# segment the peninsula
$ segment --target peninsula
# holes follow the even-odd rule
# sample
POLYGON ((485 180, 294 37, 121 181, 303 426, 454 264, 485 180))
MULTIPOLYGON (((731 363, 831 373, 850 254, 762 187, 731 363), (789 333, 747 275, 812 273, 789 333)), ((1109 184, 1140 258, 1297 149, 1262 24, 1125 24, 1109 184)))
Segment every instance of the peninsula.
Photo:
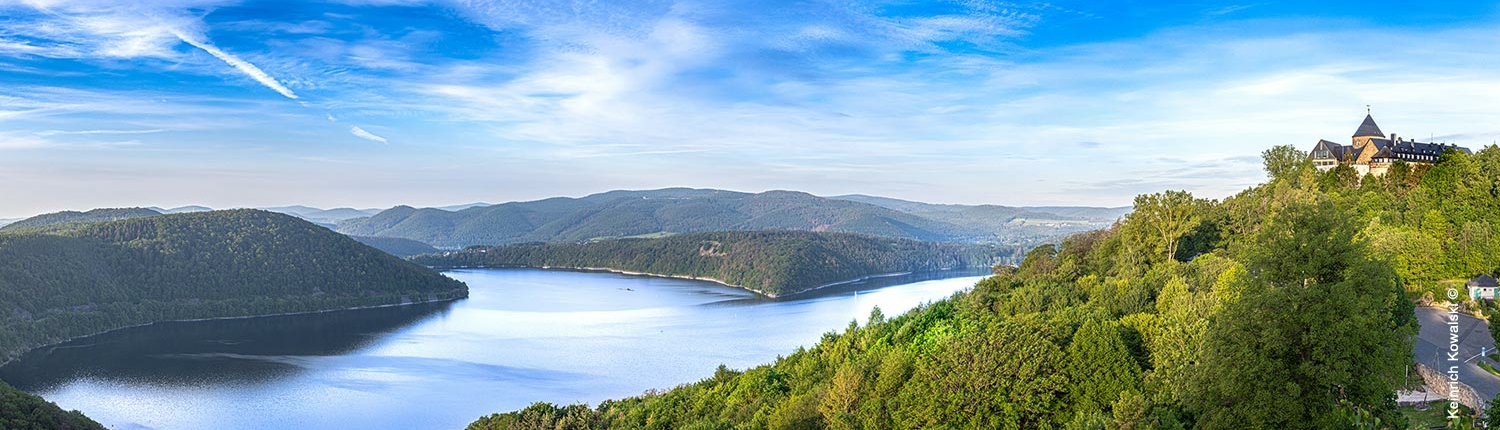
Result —
POLYGON ((876 276, 958 269, 990 268, 1011 252, 1008 248, 985 245, 925 242, 854 234, 798 231, 735 231, 676 235, 662 238, 619 239, 586 243, 508 245, 496 247, 471 247, 461 251, 412 257, 413 262, 437 268, 475 267, 527 267, 617 271, 624 273, 704 280, 749 290, 770 297, 779 297, 876 276))

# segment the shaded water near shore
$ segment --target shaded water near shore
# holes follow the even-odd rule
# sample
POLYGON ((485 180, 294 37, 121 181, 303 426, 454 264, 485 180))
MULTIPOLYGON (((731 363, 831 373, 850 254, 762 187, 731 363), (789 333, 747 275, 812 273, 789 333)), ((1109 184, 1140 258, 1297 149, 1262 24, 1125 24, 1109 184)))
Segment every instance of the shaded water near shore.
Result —
POLYGON ((843 329, 852 320, 864 320, 875 305, 891 316, 974 285, 980 273, 958 272, 880 278, 772 300, 708 282, 602 273, 527 269, 477 269, 446 272, 470 285, 470 298, 462 301, 276 317, 165 323, 125 329, 34 351, 0 369, 0 379, 119 429, 179 429, 350 428, 457 429, 484 414, 517 409, 536 401, 594 403, 707 378, 720 363, 740 369, 766 363, 801 346, 812 346, 824 332, 843 329))

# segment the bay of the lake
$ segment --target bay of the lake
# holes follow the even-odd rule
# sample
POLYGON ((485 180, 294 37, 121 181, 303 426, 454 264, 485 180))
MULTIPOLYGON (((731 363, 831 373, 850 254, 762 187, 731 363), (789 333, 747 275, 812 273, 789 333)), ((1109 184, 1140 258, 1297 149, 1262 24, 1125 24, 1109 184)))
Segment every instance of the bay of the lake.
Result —
POLYGON ((759 365, 816 343, 824 332, 842 330, 854 319, 864 323, 874 306, 891 316, 972 286, 981 278, 972 272, 885 278, 774 300, 708 282, 590 272, 514 269, 477 269, 445 272, 470 285, 470 298, 456 302, 272 317, 167 323, 124 329, 34 351, 0 369, 0 379, 117 429, 307 429, 326 428, 459 429, 482 415, 518 409, 538 400, 563 404, 632 396, 653 388, 664 389, 709 377, 720 363, 738 369, 759 365))

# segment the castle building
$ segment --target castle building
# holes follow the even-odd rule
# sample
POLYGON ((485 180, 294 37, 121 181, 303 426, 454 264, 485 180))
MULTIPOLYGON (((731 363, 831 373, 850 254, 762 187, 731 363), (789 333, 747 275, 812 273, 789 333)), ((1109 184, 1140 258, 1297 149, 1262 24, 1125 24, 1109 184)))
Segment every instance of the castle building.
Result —
POLYGON ((1472 154, 1469 149, 1450 144, 1426 143, 1404 139, 1393 133, 1387 137, 1376 124, 1372 117, 1368 114, 1353 135, 1351 145, 1342 145, 1335 142, 1320 139, 1309 154, 1314 165, 1321 171, 1328 171, 1341 164, 1353 167, 1360 176, 1367 174, 1382 176, 1397 159, 1409 163, 1434 164, 1445 149, 1452 149, 1472 154))

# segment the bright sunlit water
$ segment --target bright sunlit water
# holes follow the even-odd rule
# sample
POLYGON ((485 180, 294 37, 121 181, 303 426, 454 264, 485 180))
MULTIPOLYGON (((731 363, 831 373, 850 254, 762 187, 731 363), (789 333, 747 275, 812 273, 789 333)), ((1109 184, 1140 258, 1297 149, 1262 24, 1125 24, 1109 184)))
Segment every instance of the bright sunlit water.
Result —
POLYGON ((117 429, 285 429, 324 428, 459 429, 481 415, 517 409, 536 401, 592 403, 704 379, 721 363, 737 369, 767 363, 802 346, 813 346, 825 331, 841 330, 857 318, 862 325, 875 305, 891 316, 972 286, 980 277, 971 276, 921 281, 911 277, 882 279, 794 298, 768 301, 741 290, 704 282, 587 272, 510 269, 450 271, 446 274, 470 285, 470 299, 450 303, 263 318, 169 323, 126 329, 35 351, 0 370, 0 378, 117 429))

